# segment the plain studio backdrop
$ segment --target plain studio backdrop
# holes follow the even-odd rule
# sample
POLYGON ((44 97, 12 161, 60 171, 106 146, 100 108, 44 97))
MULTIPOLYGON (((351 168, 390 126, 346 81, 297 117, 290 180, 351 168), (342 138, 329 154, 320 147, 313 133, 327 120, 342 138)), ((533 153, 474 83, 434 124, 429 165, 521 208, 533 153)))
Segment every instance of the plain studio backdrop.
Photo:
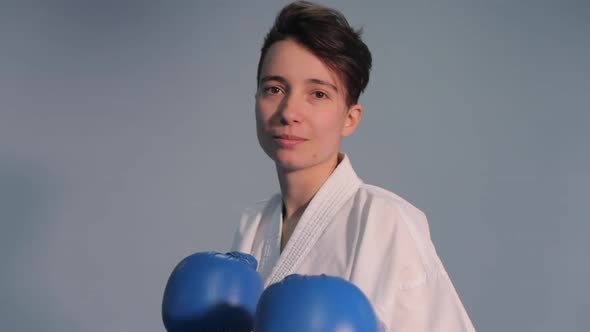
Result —
MULTIPOLYGON (((163 289, 170 272, 183 257, 200 250, 228 251, 241 210, 279 190, 273 165, 259 147, 255 136, 254 101, 256 66, 263 37, 285 1, 4 1, 0 2, 0 326, 3 331, 115 332, 122 331, 163 331, 160 312, 163 289)), ((341 10, 355 27, 364 27, 364 37, 375 58, 371 81, 361 100, 366 110, 359 130, 343 146, 362 179, 400 194, 428 215, 433 241, 478 331, 586 331, 590 323, 590 277, 588 236, 590 229, 590 7, 587 1, 324 1, 341 10)))

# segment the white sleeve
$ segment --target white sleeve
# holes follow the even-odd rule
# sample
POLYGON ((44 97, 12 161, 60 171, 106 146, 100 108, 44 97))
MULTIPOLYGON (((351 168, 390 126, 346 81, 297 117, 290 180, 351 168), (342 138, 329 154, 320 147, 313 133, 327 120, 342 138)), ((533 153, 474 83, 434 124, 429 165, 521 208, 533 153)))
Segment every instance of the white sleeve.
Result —
POLYGON ((426 216, 419 210, 404 206, 374 202, 370 212, 366 217, 368 222, 359 244, 353 271, 354 281, 370 298, 380 319, 386 327, 386 332, 410 331, 415 332, 471 332, 475 330, 439 257, 430 238, 426 216))

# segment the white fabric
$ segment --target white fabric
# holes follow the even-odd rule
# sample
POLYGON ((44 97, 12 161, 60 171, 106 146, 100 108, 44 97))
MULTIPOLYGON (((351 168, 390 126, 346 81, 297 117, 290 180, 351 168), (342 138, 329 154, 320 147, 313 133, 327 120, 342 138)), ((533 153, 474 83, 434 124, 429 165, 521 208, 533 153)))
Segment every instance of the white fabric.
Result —
POLYGON ((363 183, 354 171, 347 156, 342 154, 342 159, 338 166, 309 203, 282 253, 280 249, 282 218, 282 201, 280 193, 244 211, 231 249, 251 254, 259 260, 258 270, 265 282, 265 287, 295 273, 309 275, 325 274, 342 277, 358 286, 368 297, 387 332, 398 331, 441 331, 458 332, 475 330, 431 241, 426 217, 422 212, 397 195, 381 188, 363 183))

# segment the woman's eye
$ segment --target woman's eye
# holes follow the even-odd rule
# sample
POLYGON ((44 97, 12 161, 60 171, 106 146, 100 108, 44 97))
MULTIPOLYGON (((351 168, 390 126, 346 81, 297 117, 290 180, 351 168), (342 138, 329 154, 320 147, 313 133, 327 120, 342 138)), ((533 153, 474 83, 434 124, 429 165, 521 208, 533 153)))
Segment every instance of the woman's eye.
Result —
POLYGON ((279 94, 281 91, 281 89, 277 87, 268 87, 264 89, 264 92, 271 95, 279 94))
POLYGON ((314 97, 321 99, 326 98, 327 96, 324 92, 320 91, 316 91, 313 93, 314 97))

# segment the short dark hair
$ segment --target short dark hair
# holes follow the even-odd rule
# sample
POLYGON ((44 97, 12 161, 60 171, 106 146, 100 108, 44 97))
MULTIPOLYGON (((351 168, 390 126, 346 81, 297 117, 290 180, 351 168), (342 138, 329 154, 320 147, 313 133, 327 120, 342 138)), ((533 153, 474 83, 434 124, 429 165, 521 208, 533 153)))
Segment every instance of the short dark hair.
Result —
POLYGON ((372 63, 372 56, 367 46, 361 39, 362 29, 354 30, 343 15, 339 11, 307 1, 296 1, 284 7, 277 16, 273 26, 265 37, 257 69, 257 85, 260 79, 261 65, 268 50, 275 42, 291 39, 307 49, 316 56, 327 66, 337 74, 346 87, 346 101, 349 106, 357 103, 360 95, 367 86, 372 63))

